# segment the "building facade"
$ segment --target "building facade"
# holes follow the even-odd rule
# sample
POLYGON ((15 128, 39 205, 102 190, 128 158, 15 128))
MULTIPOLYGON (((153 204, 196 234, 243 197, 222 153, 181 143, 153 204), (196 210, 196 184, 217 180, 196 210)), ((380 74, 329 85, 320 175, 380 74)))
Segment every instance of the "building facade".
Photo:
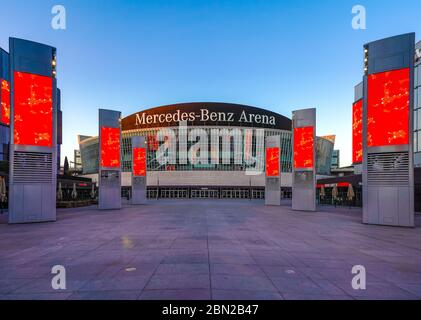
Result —
POLYGON ((340 167, 340 150, 333 150, 332 157, 331 165, 331 169, 339 169, 340 167))
POLYGON ((336 137, 333 135, 330 136, 316 137, 316 171, 318 175, 328 176, 331 175, 331 165, 332 159, 335 140, 336 137))
MULTIPOLYGON (((288 198, 291 194, 292 176, 292 143, 291 120, 279 114, 255 107, 225 103, 184 103, 153 108, 130 115, 121 120, 122 132, 122 143, 121 152, 123 193, 130 188, 131 182, 132 136, 145 136, 147 143, 148 197, 153 197, 258 198, 264 198, 265 173, 265 149, 264 142, 266 137, 278 135, 281 139, 281 160, 282 172, 281 180, 283 196, 288 198)), ((96 180, 98 169, 98 137, 79 136, 79 141, 83 174, 96 180)), ((332 151, 329 144, 329 148, 321 148, 321 160, 330 168, 331 154, 324 155, 332 151)))

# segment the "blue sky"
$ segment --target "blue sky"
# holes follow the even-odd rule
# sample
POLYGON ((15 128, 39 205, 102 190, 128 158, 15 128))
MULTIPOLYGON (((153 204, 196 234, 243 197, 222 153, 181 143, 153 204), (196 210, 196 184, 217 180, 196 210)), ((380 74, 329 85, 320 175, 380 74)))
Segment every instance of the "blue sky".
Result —
POLYGON ((146 1, 114 0, 100 1, 86 0, 56 1, 0 0, 0 46, 8 50, 8 37, 13 36, 50 44, 58 48, 58 84, 62 91, 62 107, 64 114, 64 137, 63 154, 73 159, 73 151, 77 147, 77 134, 97 135, 98 108, 116 109, 127 115, 149 107, 180 102, 211 101, 241 103, 269 109, 290 117, 292 109, 316 107, 318 112, 317 135, 337 134, 337 146, 341 151, 342 165, 351 164, 351 109, 354 85, 361 81, 364 43, 381 38, 408 32, 417 32, 417 39, 421 41, 421 2, 414 0, 397 1, 299 0, 292 1, 248 0, 210 1, 192 0, 170 1, 152 0, 146 1), (51 29, 51 8, 57 4, 65 5, 68 24, 66 30, 51 29), (352 7, 359 3, 367 8, 367 30, 357 30, 351 28, 352 7))

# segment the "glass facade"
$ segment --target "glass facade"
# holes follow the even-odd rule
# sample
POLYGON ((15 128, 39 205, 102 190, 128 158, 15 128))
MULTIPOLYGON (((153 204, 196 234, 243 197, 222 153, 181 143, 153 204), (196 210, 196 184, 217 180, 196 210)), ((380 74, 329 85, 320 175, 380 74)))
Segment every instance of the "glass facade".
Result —
POLYGON ((331 165, 333 153, 334 143, 333 141, 321 137, 317 137, 316 140, 316 170, 317 174, 324 175, 330 175, 331 173, 331 165))
MULTIPOLYGON (((245 130, 248 129, 241 128, 236 132, 241 133, 241 137, 233 136, 230 141, 222 139, 213 139, 209 138, 208 164, 193 164, 188 161, 188 164, 180 164, 177 160, 177 164, 173 164, 161 165, 157 158, 158 143, 156 140, 157 133, 160 129, 142 129, 123 132, 122 137, 122 172, 132 172, 131 164, 132 154, 131 137, 136 136, 145 136, 148 143, 147 154, 147 167, 148 171, 246 171, 246 166, 245 161, 241 164, 236 163, 235 159, 243 155, 243 146, 241 149, 241 154, 237 154, 232 140, 239 139, 244 142, 245 130), (212 149, 220 150, 219 155, 220 159, 219 164, 212 164, 212 149), (222 150, 231 149, 229 163, 222 161, 222 150), (223 144, 229 142, 229 147, 223 144)), ((268 129, 264 129, 265 137, 268 136, 280 135, 281 139, 281 160, 282 172, 291 172, 292 168, 292 149, 291 145, 292 135, 290 131, 268 129)), ((260 154, 264 155, 264 144, 259 143, 258 139, 253 135, 251 144, 252 150, 252 155, 260 154)), ((222 128, 206 127, 189 127, 188 130, 200 129, 205 131, 208 137, 212 136, 211 129, 220 129, 222 128)), ((179 127, 170 128, 175 132, 178 146, 179 140, 179 127)), ((187 145, 187 151, 197 142, 184 141, 187 145)))
POLYGON ((93 174, 98 173, 99 169, 99 141, 98 137, 80 136, 78 138, 79 142, 80 152, 80 157, 82 169, 83 174, 93 174))
POLYGON ((8 161, 9 159, 8 155, 9 155, 10 132, 10 127, 0 124, 0 161, 8 161))
POLYGON ((339 169, 340 167, 340 150, 333 150, 332 154, 331 169, 339 169))

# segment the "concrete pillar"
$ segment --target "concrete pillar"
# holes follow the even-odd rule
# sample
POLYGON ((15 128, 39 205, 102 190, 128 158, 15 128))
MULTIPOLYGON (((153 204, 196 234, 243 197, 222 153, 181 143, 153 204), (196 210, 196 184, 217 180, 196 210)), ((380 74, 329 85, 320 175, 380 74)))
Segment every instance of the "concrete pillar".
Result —
POLYGON ((299 211, 316 211, 316 174, 315 170, 316 156, 315 147, 316 149, 316 109, 312 108, 313 109, 307 109, 294 111, 292 116, 293 126, 293 173, 292 196, 292 209, 299 211))

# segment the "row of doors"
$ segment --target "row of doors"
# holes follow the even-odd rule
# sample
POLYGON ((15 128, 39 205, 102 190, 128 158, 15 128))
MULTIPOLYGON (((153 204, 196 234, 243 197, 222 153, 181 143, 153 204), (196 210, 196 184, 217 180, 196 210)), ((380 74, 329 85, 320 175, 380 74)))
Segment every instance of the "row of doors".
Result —
MULTIPOLYGON (((178 199, 184 199, 188 198, 199 199, 220 199, 218 198, 227 199, 250 199, 250 189, 199 189, 177 188, 159 188, 159 192, 157 188, 148 188, 147 193, 147 197, 151 199, 157 198, 178 199)), ((265 195, 265 191, 261 189, 252 189, 252 199, 264 199, 265 195)))

